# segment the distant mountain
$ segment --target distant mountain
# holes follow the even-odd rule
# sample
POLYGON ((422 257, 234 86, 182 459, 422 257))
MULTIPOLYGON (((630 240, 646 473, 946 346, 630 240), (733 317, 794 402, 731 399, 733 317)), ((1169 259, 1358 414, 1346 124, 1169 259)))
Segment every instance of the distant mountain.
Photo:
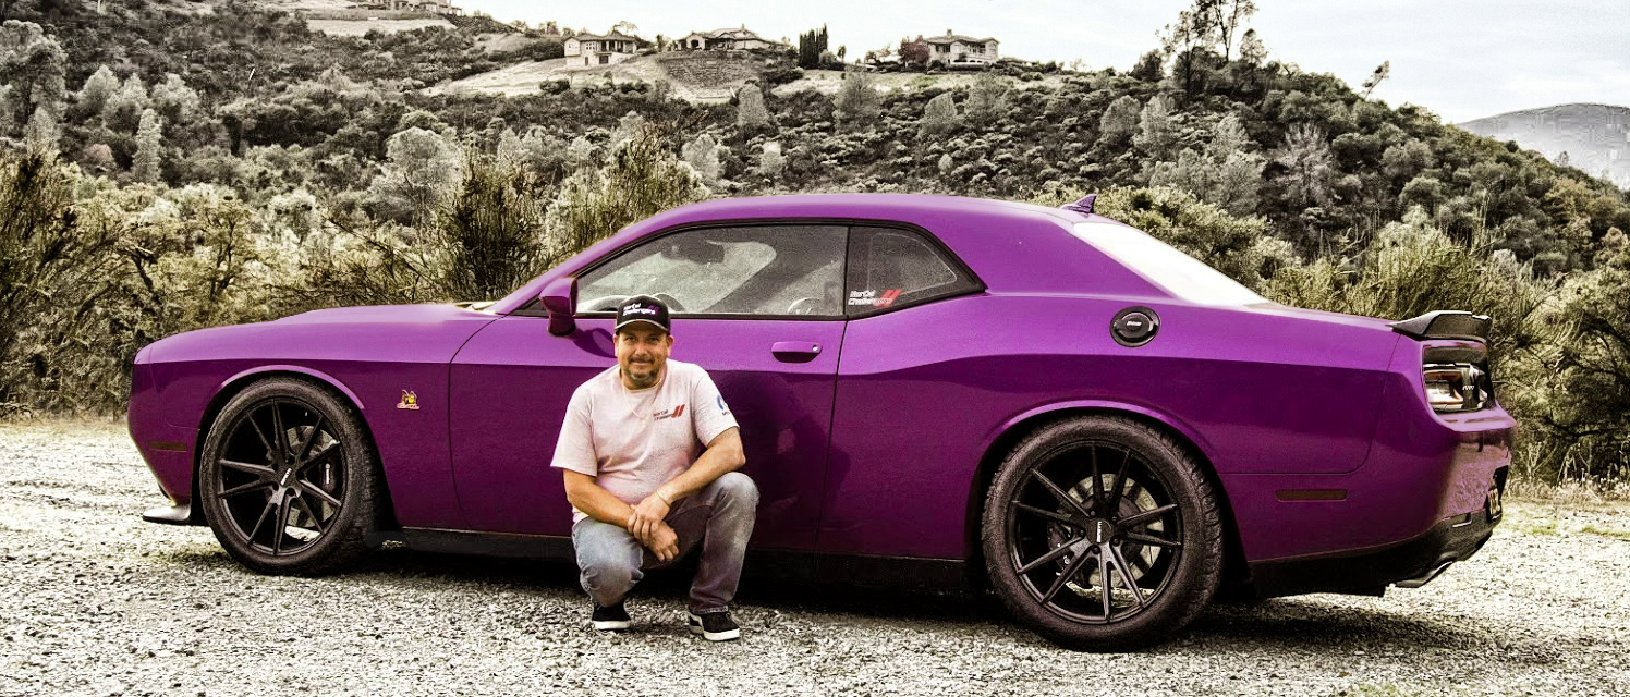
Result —
POLYGON ((1562 152, 1567 154, 1567 164, 1593 175, 1607 179, 1623 187, 1630 186, 1630 108, 1599 104, 1576 103, 1507 113, 1457 125, 1470 132, 1503 140, 1514 140, 1525 148, 1536 150, 1554 162, 1560 162, 1562 152))

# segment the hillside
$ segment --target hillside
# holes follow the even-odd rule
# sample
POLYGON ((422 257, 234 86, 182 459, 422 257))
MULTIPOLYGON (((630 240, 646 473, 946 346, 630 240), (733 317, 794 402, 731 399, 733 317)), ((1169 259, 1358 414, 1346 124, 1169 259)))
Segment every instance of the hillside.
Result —
POLYGON ((1600 104, 1575 103, 1506 113, 1457 125, 1473 133, 1503 140, 1514 140, 1524 147, 1536 150, 1553 161, 1558 161, 1562 153, 1567 153, 1567 165, 1612 181, 1622 187, 1630 187, 1630 108, 1600 104))

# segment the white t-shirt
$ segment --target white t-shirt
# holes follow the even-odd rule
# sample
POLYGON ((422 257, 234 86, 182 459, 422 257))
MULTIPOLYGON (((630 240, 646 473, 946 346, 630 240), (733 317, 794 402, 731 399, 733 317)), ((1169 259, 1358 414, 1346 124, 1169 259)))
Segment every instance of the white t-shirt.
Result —
MULTIPOLYGON (((595 477, 597 484, 628 504, 635 504, 684 471, 695 461, 704 446, 723 432, 738 425, 711 378, 702 367, 669 358, 656 387, 630 392, 621 382, 618 366, 614 365, 579 386, 570 399, 551 465, 595 477)), ((587 515, 574 507, 573 524, 587 515)))

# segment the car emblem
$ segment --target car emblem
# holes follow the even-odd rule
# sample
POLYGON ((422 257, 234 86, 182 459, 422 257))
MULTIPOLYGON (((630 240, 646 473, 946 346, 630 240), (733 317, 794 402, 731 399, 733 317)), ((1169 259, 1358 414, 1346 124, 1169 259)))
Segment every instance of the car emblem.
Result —
POLYGON ((415 410, 419 409, 415 392, 404 390, 402 394, 401 400, 396 406, 400 409, 411 409, 415 410))

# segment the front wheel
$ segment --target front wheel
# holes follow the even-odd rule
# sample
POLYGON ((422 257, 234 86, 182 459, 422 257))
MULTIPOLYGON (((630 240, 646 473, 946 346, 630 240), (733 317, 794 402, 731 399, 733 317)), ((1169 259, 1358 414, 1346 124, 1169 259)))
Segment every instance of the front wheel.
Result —
POLYGON ((1006 606, 1034 631, 1066 648, 1099 651, 1131 650, 1162 641, 1194 618, 1210 601, 1219 584, 1223 556, 1222 531, 1216 495, 1198 464, 1172 439, 1133 420, 1117 417, 1085 417, 1054 423, 1027 437, 1002 463, 987 495, 982 522, 983 549, 989 577, 1006 606))
POLYGON ((348 404, 309 382, 288 378, 274 378, 255 383, 230 399, 212 425, 200 455, 198 493, 205 516, 217 539, 233 558, 253 570, 265 574, 318 575, 341 567, 366 551, 364 536, 372 526, 381 490, 376 463, 358 414, 348 404))

